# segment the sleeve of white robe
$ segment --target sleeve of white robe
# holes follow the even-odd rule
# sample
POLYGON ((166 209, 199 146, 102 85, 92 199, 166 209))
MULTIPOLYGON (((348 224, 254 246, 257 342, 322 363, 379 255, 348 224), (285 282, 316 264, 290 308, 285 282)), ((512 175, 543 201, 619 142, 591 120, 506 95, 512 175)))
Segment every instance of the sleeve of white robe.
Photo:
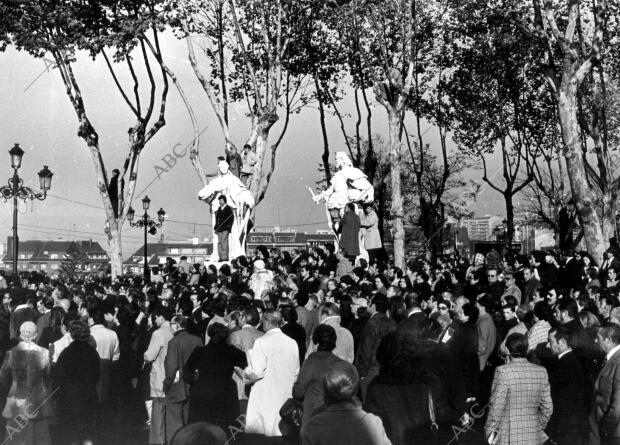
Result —
POLYGON ((267 358, 265 353, 263 349, 263 342, 258 339, 255 343, 253 349, 249 351, 250 365, 250 374, 253 379, 261 379, 264 377, 267 366, 267 358))

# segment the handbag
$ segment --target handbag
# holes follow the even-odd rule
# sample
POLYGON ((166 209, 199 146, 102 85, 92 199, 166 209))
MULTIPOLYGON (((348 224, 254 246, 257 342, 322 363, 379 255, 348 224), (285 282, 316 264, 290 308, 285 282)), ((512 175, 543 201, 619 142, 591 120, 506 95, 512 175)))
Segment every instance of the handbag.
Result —
POLYGON ((283 422, 296 428, 300 428, 303 414, 303 404, 299 400, 292 398, 288 398, 279 410, 279 414, 283 422))

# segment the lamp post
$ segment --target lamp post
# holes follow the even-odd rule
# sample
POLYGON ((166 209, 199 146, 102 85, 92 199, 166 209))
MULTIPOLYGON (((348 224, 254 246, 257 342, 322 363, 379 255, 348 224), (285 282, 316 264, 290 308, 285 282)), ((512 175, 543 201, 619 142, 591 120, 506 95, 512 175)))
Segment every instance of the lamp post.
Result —
POLYGON ((150 206, 151 200, 146 196, 142 199, 144 213, 140 219, 134 222, 135 210, 130 206, 127 216, 131 227, 144 227, 144 278, 145 282, 150 281, 150 271, 148 266, 147 249, 147 232, 154 236, 157 232, 157 228, 162 227, 166 214, 166 213, 161 207, 157 214, 157 221, 151 219, 147 212, 150 206))
POLYGON ((23 180, 18 176, 18 171, 21 166, 22 159, 24 152, 17 142, 9 151, 11 160, 11 165, 13 169, 13 176, 8 181, 8 185, 0 187, 0 195, 4 198, 5 202, 12 198, 13 202, 13 274, 17 276, 18 256, 19 249, 18 244, 18 199, 25 201, 30 199, 31 201, 35 199, 42 200, 46 199, 47 193, 51 187, 51 182, 53 174, 45 164, 42 170, 38 172, 41 192, 35 191, 29 187, 23 185, 23 180))

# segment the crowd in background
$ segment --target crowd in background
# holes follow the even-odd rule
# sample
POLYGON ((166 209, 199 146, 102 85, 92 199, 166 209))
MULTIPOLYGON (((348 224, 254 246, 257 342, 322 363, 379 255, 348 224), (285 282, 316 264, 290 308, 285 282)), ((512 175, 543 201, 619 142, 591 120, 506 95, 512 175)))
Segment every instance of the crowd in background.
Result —
POLYGON ((108 434, 132 412, 142 413, 132 421, 136 430, 146 429, 151 444, 222 443, 226 442, 328 444, 488 443, 509 444, 608 444, 620 442, 620 305, 618 301, 620 264, 615 248, 608 249, 600 266, 584 251, 566 255, 536 250, 527 256, 492 252, 469 259, 453 255, 409 258, 405 270, 378 261, 350 263, 345 252, 329 244, 305 250, 283 251, 259 247, 251 257, 240 257, 220 267, 170 260, 153 270, 149 284, 138 277, 96 277, 55 279, 31 272, 8 280, 0 310, 0 388, 7 443, 113 443, 108 434))

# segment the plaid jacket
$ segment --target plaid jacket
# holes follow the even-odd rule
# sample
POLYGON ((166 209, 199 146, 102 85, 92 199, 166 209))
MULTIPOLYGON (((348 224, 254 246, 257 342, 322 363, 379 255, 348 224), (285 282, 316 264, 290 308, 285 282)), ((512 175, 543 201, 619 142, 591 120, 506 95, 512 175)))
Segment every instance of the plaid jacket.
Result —
POLYGON ((544 320, 540 320, 534 324, 531 328, 528 333, 528 351, 535 350, 537 346, 541 343, 546 343, 548 339, 548 334, 551 327, 549 323, 544 320))
POLYGON ((533 364, 522 358, 515 358, 508 364, 497 368, 494 377, 487 421, 485 427, 487 437, 494 431, 499 432, 497 445, 531 445, 542 444, 548 439, 544 431, 552 412, 553 408, 547 372, 543 367, 533 364))

